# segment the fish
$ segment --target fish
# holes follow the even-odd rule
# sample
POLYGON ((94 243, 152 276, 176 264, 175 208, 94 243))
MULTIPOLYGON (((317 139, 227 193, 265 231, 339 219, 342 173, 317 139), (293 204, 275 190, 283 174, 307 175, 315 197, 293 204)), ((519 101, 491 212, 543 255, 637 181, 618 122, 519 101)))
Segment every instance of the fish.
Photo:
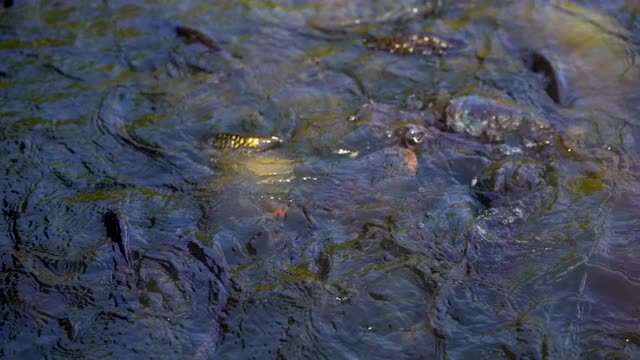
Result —
MULTIPOLYGON (((534 54, 531 58, 527 59, 532 71, 545 75, 549 80, 547 91, 552 99, 561 106, 596 112, 602 107, 604 98, 609 102, 607 112, 612 113, 617 107, 626 108, 623 100, 636 90, 640 75, 640 71, 636 63, 636 52, 630 39, 631 35, 616 19, 592 9, 585 8, 567 1, 539 2, 531 0, 514 2, 498 20, 511 42, 526 53, 534 54)), ((636 119, 621 113, 611 117, 627 118, 631 123, 636 119)))
POLYGON ((545 79, 545 90, 549 97, 558 105, 566 107, 570 106, 576 99, 575 91, 571 87, 564 70, 564 64, 558 62, 551 57, 542 52, 536 51, 528 51, 528 55, 524 59, 529 68, 532 72, 542 74, 545 79))
POLYGON ((223 176, 218 177, 211 186, 218 187, 233 181, 244 179, 254 183, 260 190, 260 206, 273 218, 282 220, 286 219, 291 200, 291 182, 295 180, 294 167, 297 161, 284 158, 267 151, 282 144, 282 140, 274 136, 245 136, 229 133, 217 133, 210 137, 211 145, 222 152, 211 158, 213 164, 223 176))
POLYGON ((444 55, 452 51, 457 50, 462 47, 462 43, 458 40, 446 39, 431 33, 415 33, 413 34, 395 34, 386 36, 379 38, 369 38, 364 41, 364 45, 369 49, 385 51, 396 54, 405 55, 444 55))
POLYGON ((206 35, 200 31, 192 28, 181 26, 176 26, 175 30, 178 36, 184 38, 188 44, 198 42, 213 51, 220 51, 221 49, 217 42, 210 37, 206 35))
POLYGON ((229 133, 218 133, 212 136, 212 142, 215 147, 221 150, 252 151, 263 151, 271 149, 282 144, 282 140, 275 136, 268 137, 266 136, 246 136, 229 133))
POLYGON ((131 258, 129 246, 129 240, 128 227, 125 219, 122 214, 109 210, 103 215, 103 222, 106 230, 106 234, 109 239, 119 247, 119 249, 127 264, 131 265, 131 258))

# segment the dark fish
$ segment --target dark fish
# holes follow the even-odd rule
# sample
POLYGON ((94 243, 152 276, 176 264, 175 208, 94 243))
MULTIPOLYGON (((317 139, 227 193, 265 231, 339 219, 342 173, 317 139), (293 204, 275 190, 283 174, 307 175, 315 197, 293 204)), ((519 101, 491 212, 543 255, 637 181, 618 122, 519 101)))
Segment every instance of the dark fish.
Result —
POLYGON ((536 73, 542 74, 546 80, 546 86, 545 90, 551 99, 557 104, 561 106, 570 106, 575 99, 575 97, 570 88, 567 80, 559 70, 557 65, 546 56, 544 54, 534 51, 529 54, 529 59, 526 59, 530 70, 536 73))
POLYGON ((430 33, 421 33, 417 34, 396 34, 387 36, 380 38, 372 38, 364 41, 364 45, 369 48, 375 50, 379 50, 397 54, 406 55, 418 54, 419 55, 444 55, 452 51, 457 50, 462 47, 461 41, 452 39, 446 39, 430 33))
POLYGON ((215 146, 220 149, 248 151, 254 150, 263 151, 273 148, 281 144, 283 142, 279 138, 274 136, 270 137, 247 137, 245 136, 227 133, 219 133, 214 135, 212 141, 215 146))
POLYGON ((324 252, 321 252, 316 259, 316 265, 318 269, 317 273, 319 278, 325 280, 329 277, 332 267, 332 260, 330 255, 324 252))
POLYGON ((129 245, 129 237, 127 225, 122 216, 110 210, 103 216, 103 222, 106 229, 107 236, 112 241, 117 244, 124 257, 127 264, 130 264, 129 245))
POLYGON ((12 7, 14 3, 13 0, 4 0, 4 3, 3 1, 4 8, 8 8, 12 7))
POLYGON ((64 330, 67 336, 70 341, 74 341, 74 340, 76 336, 76 330, 75 328, 69 319, 70 318, 63 318, 58 320, 58 323, 60 327, 64 330))
POLYGON ((217 42, 210 37, 206 35, 200 31, 195 29, 181 26, 177 26, 176 31, 177 35, 185 39, 188 44, 192 43, 197 42, 214 51, 220 51, 221 49, 217 42))
POLYGON ((224 276, 224 267, 217 263, 216 260, 215 252, 210 252, 196 243, 191 240, 187 245, 189 252, 192 256, 198 260, 214 274, 219 277, 224 276))

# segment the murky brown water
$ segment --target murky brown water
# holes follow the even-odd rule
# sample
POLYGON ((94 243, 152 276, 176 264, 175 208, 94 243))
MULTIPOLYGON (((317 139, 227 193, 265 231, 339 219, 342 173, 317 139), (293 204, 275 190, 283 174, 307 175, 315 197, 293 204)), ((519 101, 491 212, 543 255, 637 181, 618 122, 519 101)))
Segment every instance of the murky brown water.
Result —
POLYGON ((52 358, 344 359, 509 359, 638 358, 640 349, 640 223, 637 149, 640 75, 636 60, 640 31, 637 1, 332 1, 22 1, 5 1, 0 9, 0 188, 2 212, 0 233, 0 357, 10 359, 52 358), (210 142, 216 132, 280 138, 283 145, 263 152, 227 151, 210 142), (176 25, 200 30, 205 39, 184 32, 176 34, 176 25))

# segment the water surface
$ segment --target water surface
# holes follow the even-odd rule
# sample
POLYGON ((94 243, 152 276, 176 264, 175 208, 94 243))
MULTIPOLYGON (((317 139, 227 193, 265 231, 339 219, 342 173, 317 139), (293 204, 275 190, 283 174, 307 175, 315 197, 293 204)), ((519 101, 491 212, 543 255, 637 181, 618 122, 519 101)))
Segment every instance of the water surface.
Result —
POLYGON ((353 359, 637 358, 640 347, 640 240, 637 138, 639 128, 637 46, 640 42, 639 4, 634 1, 400 1, 338 0, 102 1, 77 2, 24 0, 0 9, 0 174, 2 217, 0 224, 0 357, 10 359, 44 358, 353 359), (429 99, 445 91, 455 98, 474 94, 501 99, 533 113, 569 138, 561 151, 529 156, 555 170, 543 190, 511 194, 490 206, 477 197, 471 185, 496 158, 481 140, 441 130, 429 112, 429 99), (425 31, 453 40, 462 47, 445 55, 405 56, 367 49, 362 40, 392 34, 425 31), (261 154, 224 154, 211 147, 206 138, 218 132, 281 137, 284 145, 261 154), (545 77, 529 69, 523 55, 532 49, 547 56, 562 78, 568 101, 559 105, 545 90, 545 77), (413 155, 383 135, 409 123, 427 127, 429 134, 413 155), (221 52, 177 37, 175 26, 194 27, 216 40, 221 52), (109 239, 104 214, 116 213, 127 241, 123 248, 109 239))

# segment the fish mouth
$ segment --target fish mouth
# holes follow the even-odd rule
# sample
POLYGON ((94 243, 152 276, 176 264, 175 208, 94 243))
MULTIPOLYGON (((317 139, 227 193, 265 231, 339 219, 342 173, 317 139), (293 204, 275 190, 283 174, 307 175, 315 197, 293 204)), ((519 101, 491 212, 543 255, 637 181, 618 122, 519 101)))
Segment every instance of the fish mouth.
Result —
POLYGON ((423 143, 427 135, 424 129, 414 125, 410 125, 405 127, 405 128, 401 130, 401 145, 406 148, 412 150, 414 149, 422 143, 423 143))

